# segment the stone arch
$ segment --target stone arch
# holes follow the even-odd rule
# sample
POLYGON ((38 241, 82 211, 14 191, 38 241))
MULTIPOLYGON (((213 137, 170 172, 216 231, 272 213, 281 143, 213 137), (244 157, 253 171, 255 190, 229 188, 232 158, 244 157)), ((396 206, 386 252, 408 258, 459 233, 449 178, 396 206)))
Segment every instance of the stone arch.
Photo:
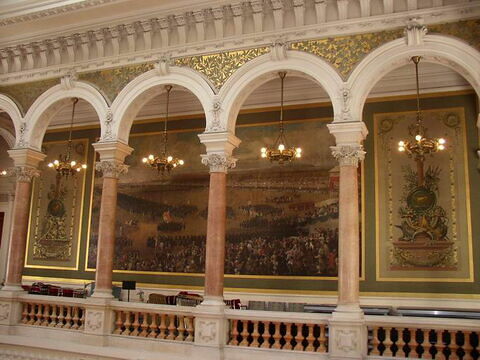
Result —
POLYGON ((112 131, 116 139, 127 144, 130 130, 136 115, 143 105, 156 95, 158 95, 158 88, 168 84, 181 86, 192 92, 200 102, 205 113, 207 127, 213 114, 210 110, 214 96, 214 92, 206 79, 198 73, 190 69, 178 67, 171 67, 163 69, 159 68, 147 72, 137 77, 124 87, 115 99, 112 105, 113 119, 112 131))
POLYGON ((69 104, 71 98, 76 97, 87 101, 95 110, 99 118, 102 136, 106 131, 106 124, 110 110, 105 99, 97 89, 91 85, 87 83, 64 78, 60 84, 53 87, 42 94, 32 105, 25 116, 26 130, 25 142, 31 148, 40 151, 44 135, 51 120, 56 113, 69 104))
POLYGON ((340 76, 330 64, 316 56, 304 52, 296 51, 285 51, 283 56, 278 59, 278 52, 275 52, 277 59, 274 59, 272 54, 265 54, 249 62, 234 73, 220 90, 219 95, 222 104, 220 111, 225 113, 218 117, 221 118, 219 128, 233 132, 235 131, 236 119, 242 105, 246 99, 254 89, 272 79, 277 77, 277 71, 291 71, 295 73, 308 78, 319 84, 328 94, 332 102, 335 119, 342 114, 342 95, 343 82, 340 76))
POLYGON ((0 109, 4 110, 8 114, 12 121, 14 126, 15 132, 15 137, 8 131, 4 129, 0 129, 0 134, 6 141, 8 145, 12 148, 15 144, 15 139, 19 139, 23 121, 20 109, 14 101, 9 97, 0 93, 0 109))
POLYGON ((395 69, 411 62, 411 56, 422 55, 423 61, 437 63, 448 67, 458 72, 467 79, 480 97, 480 52, 461 41, 451 37, 439 35, 424 35, 423 44, 408 47, 404 39, 398 39, 390 42, 376 49, 365 58, 361 62, 354 70, 347 81, 347 85, 352 95, 350 102, 350 109, 353 119, 362 119, 362 112, 366 99, 376 83, 388 73, 395 69))

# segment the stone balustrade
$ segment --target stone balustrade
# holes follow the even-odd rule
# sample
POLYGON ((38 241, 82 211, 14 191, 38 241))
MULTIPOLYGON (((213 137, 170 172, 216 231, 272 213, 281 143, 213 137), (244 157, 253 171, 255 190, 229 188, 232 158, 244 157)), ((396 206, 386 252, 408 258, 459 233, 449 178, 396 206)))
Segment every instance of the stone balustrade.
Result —
POLYGON ((155 338, 155 339, 193 342, 195 333, 194 325, 195 317, 191 307, 187 307, 164 305, 129 303, 118 303, 113 306, 113 310, 115 314, 115 325, 112 334, 133 337, 155 338))
POLYGON ((71 299, 74 301, 70 301, 60 298, 54 298, 47 296, 33 296, 26 300, 20 300, 22 308, 21 318, 20 322, 25 325, 44 326, 54 328, 58 328, 76 330, 84 330, 85 308, 82 304, 83 300, 75 299, 71 299))
POLYGON ((444 319, 434 318, 403 317, 387 316, 368 316, 367 322, 369 333, 369 352, 370 358, 384 357, 393 358, 424 358, 450 360, 470 360, 479 358, 479 350, 480 322, 476 320, 444 319))
POLYGON ((228 345, 235 346, 265 348, 325 353, 328 349, 328 328, 327 323, 330 316, 326 315, 298 313, 259 311, 250 311, 226 310, 227 315, 230 325, 229 332, 228 345))

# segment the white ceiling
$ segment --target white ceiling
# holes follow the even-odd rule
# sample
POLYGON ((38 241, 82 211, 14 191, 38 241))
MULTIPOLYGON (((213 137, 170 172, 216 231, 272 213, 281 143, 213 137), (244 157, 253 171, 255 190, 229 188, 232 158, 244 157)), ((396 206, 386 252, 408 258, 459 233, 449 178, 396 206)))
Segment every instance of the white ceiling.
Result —
MULTIPOLYGON (((421 93, 440 92, 472 88, 462 76, 446 67, 430 63, 421 65, 420 74, 421 93)), ((285 87, 285 105, 329 102, 329 98, 326 93, 320 86, 309 79, 291 76, 286 76, 285 87)), ((369 98, 409 94, 413 94, 415 90, 415 82, 414 69, 412 65, 407 65, 391 72, 375 85, 369 98)), ((280 79, 274 79, 253 90, 241 109, 262 108, 272 106, 278 106, 280 98, 280 79)), ((171 116, 177 116, 203 113, 201 104, 193 94, 184 88, 175 87, 171 93, 170 110, 171 116)), ((163 117, 165 110, 165 92, 149 101, 139 112, 136 119, 145 119, 163 117)), ((79 126, 98 122, 97 117, 92 107, 84 101, 79 101, 75 117, 75 124, 79 126)), ((51 124, 51 128, 67 126, 70 121, 71 109, 67 107, 62 110, 56 115, 51 124)))

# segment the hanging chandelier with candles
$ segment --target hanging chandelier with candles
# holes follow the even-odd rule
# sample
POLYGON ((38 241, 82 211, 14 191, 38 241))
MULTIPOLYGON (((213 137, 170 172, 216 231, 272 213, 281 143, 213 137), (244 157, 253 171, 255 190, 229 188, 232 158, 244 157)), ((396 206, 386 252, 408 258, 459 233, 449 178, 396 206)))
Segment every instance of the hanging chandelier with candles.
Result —
POLYGON ((286 162, 290 162, 296 158, 300 158, 303 150, 299 147, 295 148, 289 146, 286 138, 285 133, 283 118, 284 92, 284 80, 287 72, 278 72, 279 76, 281 80, 281 100, 280 109, 279 130, 279 134, 272 146, 261 147, 261 157, 269 160, 272 162, 278 162, 280 165, 286 162))
POLYGON ((419 74, 418 67, 421 57, 419 56, 415 56, 410 59, 415 64, 416 82, 416 96, 417 104, 416 123, 410 126, 409 127, 409 131, 412 136, 414 136, 414 139, 398 141, 398 150, 405 153, 416 161, 423 163, 426 155, 432 154, 445 149, 446 140, 443 138, 428 138, 426 135, 427 130, 423 124, 422 114, 420 107, 419 82, 419 74))
POLYGON ((167 126, 169 114, 169 103, 170 93, 172 89, 172 85, 166 85, 165 88, 167 93, 166 106, 166 115, 164 125, 164 130, 163 134, 164 142, 164 146, 163 153, 159 156, 155 156, 152 154, 148 155, 150 156, 142 158, 142 162, 153 169, 155 169, 160 173, 164 174, 165 172, 169 173, 170 171, 178 166, 184 165, 184 161, 180 159, 176 158, 171 155, 168 155, 167 148, 168 139, 167 126))
POLYGON ((67 152, 64 154, 60 154, 59 158, 48 164, 48 167, 56 170, 58 175, 67 178, 70 176, 73 176, 82 170, 87 168, 87 165, 72 159, 72 138, 73 124, 76 104, 78 103, 79 98, 72 98, 72 104, 73 102, 71 120, 69 133, 69 137, 67 147, 67 152))

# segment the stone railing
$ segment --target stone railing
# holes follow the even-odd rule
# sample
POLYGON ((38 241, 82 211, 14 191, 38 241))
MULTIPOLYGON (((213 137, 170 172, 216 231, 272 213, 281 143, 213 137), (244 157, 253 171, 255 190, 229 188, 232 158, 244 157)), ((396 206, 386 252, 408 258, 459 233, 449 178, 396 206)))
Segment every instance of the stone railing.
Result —
POLYGON ((195 333, 194 325, 195 317, 193 313, 194 308, 177 306, 136 303, 117 303, 112 306, 115 316, 115 324, 112 334, 133 337, 139 337, 190 342, 193 342, 195 333))
POLYGON ((327 323, 330 316, 326 315, 298 313, 260 311, 250 311, 226 310, 226 314, 230 326, 229 330, 228 345, 233 346, 260 348, 265 348, 325 353, 328 349, 328 330, 327 323))
POLYGON ((446 359, 450 360, 459 359, 466 360, 479 358, 479 346, 480 324, 477 320, 444 319, 434 318, 378 316, 367 316, 367 322, 369 333, 369 352, 370 358, 382 357, 395 358, 417 358, 446 359))
POLYGON ((21 299, 22 312, 20 322, 25 325, 43 326, 55 328, 59 328, 76 330, 80 330, 84 329, 85 309, 82 299, 53 298, 50 296, 31 296, 27 299, 21 299))

